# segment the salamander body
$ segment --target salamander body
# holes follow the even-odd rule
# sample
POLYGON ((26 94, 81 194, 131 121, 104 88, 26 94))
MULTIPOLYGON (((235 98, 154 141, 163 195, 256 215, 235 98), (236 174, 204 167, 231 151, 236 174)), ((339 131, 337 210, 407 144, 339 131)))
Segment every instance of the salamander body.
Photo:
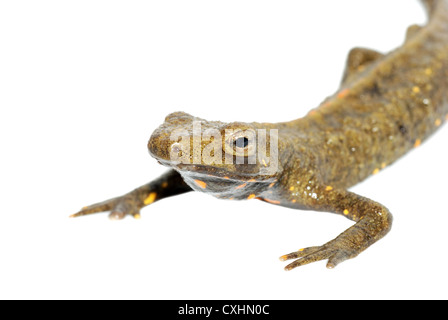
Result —
POLYGON ((161 199, 191 191, 204 192, 221 199, 240 200, 255 199, 290 208, 333 212, 354 221, 354 225, 324 245, 306 248, 281 256, 281 260, 295 260, 284 268, 288 270, 319 260, 328 260, 327 267, 331 268, 348 259, 354 257, 381 238, 391 229, 392 215, 384 205, 349 191, 350 187, 385 168, 410 150, 419 146, 448 119, 448 0, 423 0, 429 15, 427 26, 409 26, 403 45, 386 55, 366 48, 354 48, 349 53, 340 89, 303 118, 281 123, 254 123, 207 121, 182 112, 170 114, 162 125, 154 131, 148 143, 149 153, 170 170, 159 178, 122 196, 86 207, 72 216, 80 216, 108 210, 112 218, 122 218, 126 215, 140 217, 140 209, 161 199))

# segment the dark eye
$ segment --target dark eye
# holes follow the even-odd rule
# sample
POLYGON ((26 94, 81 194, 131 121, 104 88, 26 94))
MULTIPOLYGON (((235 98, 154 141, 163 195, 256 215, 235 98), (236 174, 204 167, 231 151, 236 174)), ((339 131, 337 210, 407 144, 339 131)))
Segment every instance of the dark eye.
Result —
POLYGON ((249 142, 248 138, 244 137, 239 137, 241 138, 236 139, 234 142, 235 147, 240 148, 246 148, 249 143, 249 142))

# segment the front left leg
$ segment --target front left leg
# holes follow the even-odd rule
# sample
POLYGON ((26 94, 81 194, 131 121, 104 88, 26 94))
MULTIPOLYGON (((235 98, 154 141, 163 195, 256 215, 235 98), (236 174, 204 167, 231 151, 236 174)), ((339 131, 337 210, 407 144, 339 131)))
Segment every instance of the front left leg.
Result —
POLYGON ((84 207, 78 212, 69 217, 77 217, 105 211, 110 211, 109 217, 112 219, 123 219, 126 215, 130 215, 136 218, 140 218, 140 209, 161 199, 191 191, 192 190, 184 181, 180 174, 174 170, 170 170, 159 178, 132 191, 124 195, 91 205, 84 207))
POLYGON ((298 259, 285 267, 286 271, 316 261, 328 259, 327 268, 333 268, 340 263, 348 259, 356 257, 360 253, 387 234, 391 227, 392 221, 392 215, 386 207, 374 201, 350 192, 342 190, 326 190, 325 197, 321 198, 322 203, 316 203, 308 209, 322 211, 326 211, 340 214, 356 222, 357 223, 332 240, 321 246, 312 247, 300 249, 295 252, 281 256, 279 259, 283 261, 293 259, 298 259))

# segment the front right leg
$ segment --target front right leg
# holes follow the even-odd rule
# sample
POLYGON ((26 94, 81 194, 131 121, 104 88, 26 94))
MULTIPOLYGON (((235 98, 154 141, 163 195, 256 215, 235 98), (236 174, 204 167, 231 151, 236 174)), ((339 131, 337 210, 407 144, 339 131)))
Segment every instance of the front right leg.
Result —
MULTIPOLYGON (((284 268, 288 270, 313 262, 321 260, 328 260, 327 267, 333 268, 340 263, 348 259, 356 257, 360 253, 387 234, 391 227, 392 221, 392 215, 386 207, 374 201, 351 192, 344 190, 338 190, 331 187, 319 186, 315 191, 320 190, 319 195, 315 201, 308 203, 308 209, 319 211, 325 211, 340 214, 356 223, 337 237, 321 246, 316 246, 300 249, 295 252, 281 256, 280 260, 284 261, 292 259, 297 259, 284 268)), ((289 207, 294 207, 301 199, 302 192, 298 197, 293 199, 293 203, 288 204, 289 207)), ((278 201, 281 206, 287 203, 278 201)))
POLYGON ((161 199, 191 191, 192 190, 184 181, 180 174, 174 170, 170 170, 159 178, 132 191, 124 195, 91 205, 84 207, 78 212, 69 217, 77 217, 105 211, 110 211, 109 217, 112 219, 122 219, 127 215, 131 215, 135 218, 140 218, 140 209, 161 199))

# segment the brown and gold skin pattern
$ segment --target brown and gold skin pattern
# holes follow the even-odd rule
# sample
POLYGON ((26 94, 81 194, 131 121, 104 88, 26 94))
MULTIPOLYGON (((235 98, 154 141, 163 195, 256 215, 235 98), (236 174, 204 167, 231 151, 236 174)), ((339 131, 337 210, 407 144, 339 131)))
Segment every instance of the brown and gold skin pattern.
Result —
MULTIPOLYGON (((181 112, 171 114, 153 134, 148 143, 149 153, 162 164, 172 169, 159 178, 122 196, 86 207, 71 217, 75 217, 103 211, 111 211, 111 218, 122 218, 126 215, 140 217, 140 209, 161 199, 194 190, 231 200, 258 199, 269 203, 297 209, 305 209, 337 213, 355 222, 354 225, 324 245, 306 248, 281 256, 281 260, 296 259, 284 268, 288 270, 319 260, 328 260, 327 267, 332 268, 338 264, 357 255, 386 234, 391 229, 392 215, 384 205, 346 190, 367 177, 378 173, 408 151, 419 146, 448 119, 448 0, 424 0, 429 16, 429 22, 423 27, 414 25, 408 28, 405 41, 401 47, 385 55, 369 49, 355 48, 349 54, 340 89, 305 117, 285 123, 224 123, 216 121, 206 121, 181 112), (278 129, 278 169, 270 174, 259 174, 261 168, 268 164, 263 159, 251 164, 246 163, 214 164, 205 163, 187 164, 172 161, 170 155, 174 148, 170 133, 181 128, 193 142, 194 121, 201 121, 201 134, 211 127, 225 135, 225 130, 241 131, 251 129, 278 129)), ((209 141, 202 141, 199 150, 191 148, 191 154, 204 151, 209 141)))

